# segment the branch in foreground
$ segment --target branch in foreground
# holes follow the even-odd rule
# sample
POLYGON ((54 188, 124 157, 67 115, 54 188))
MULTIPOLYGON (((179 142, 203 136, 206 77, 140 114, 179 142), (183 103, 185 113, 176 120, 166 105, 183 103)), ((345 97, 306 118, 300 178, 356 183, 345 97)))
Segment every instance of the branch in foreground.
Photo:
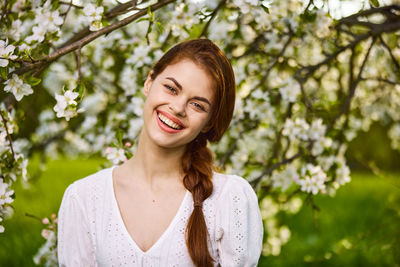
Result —
POLYGON ((350 109, 351 101, 352 100, 356 90, 357 86, 361 80, 362 78, 362 73, 364 69, 370 53, 375 43, 376 39, 377 38, 373 38, 370 45, 364 58, 358 74, 356 80, 352 83, 350 88, 349 89, 349 93, 345 101, 341 107, 338 113, 330 123, 327 128, 327 131, 329 131, 340 116, 345 113, 348 113, 350 109))
POLYGON ((274 170, 284 164, 292 162, 295 159, 299 157, 303 154, 302 150, 300 150, 300 151, 291 157, 283 160, 282 161, 272 165, 272 166, 265 168, 265 169, 258 177, 253 180, 249 182, 254 189, 256 188, 258 184, 261 180, 263 176, 271 174, 273 170, 274 170))
MULTIPOLYGON (((46 57, 34 63, 30 63, 10 73, 9 76, 10 78, 14 73, 20 75, 31 71, 35 69, 43 69, 43 66, 46 66, 60 57, 82 47, 96 39, 101 36, 109 33, 124 26, 141 17, 147 14, 147 9, 143 9, 138 12, 120 21, 114 23, 98 31, 90 33, 90 34, 80 40, 59 49, 55 51, 46 57)), ((166 0, 157 3, 151 6, 151 12, 177 0, 166 0)), ((4 81, 3 79, 0 79, 0 83, 4 81)))

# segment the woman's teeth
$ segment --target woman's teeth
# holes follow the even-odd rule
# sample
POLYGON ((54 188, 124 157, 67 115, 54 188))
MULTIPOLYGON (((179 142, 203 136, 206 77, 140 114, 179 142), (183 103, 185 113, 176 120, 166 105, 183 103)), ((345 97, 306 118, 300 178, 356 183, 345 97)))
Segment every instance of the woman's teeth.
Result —
POLYGON ((172 128, 177 130, 182 129, 182 127, 176 123, 170 120, 164 116, 162 114, 158 113, 158 116, 161 121, 168 126, 172 128))

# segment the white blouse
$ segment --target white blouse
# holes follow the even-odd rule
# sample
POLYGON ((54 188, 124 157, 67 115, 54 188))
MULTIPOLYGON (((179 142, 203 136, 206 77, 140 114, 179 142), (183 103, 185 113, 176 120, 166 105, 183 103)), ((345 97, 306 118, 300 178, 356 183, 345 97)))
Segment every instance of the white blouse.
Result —
MULTIPOLYGON (((155 266, 159 267, 194 266, 187 250, 185 240, 185 232, 187 221, 193 210, 193 199, 191 193, 187 191, 177 213, 166 230, 152 247, 145 252, 140 249, 127 231, 121 216, 114 193, 112 178, 112 170, 117 166, 112 166, 77 181, 70 185, 66 190, 63 197, 58 216, 58 258, 60 266, 155 266)), ((203 211, 210 238, 209 249, 211 257, 215 260, 215 266, 256 266, 262 250, 263 226, 256 194, 248 182, 241 177, 233 175, 226 175, 214 172, 213 179, 214 188, 212 195, 203 202, 203 211)))

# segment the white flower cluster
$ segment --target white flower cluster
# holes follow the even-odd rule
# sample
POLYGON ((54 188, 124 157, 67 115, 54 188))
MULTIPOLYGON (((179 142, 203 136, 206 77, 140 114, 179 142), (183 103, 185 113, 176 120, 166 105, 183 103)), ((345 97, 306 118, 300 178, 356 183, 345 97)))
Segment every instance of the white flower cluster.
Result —
POLYGON ((97 31, 101 29, 102 27, 102 23, 101 21, 104 10, 105 9, 101 6, 97 6, 91 3, 87 3, 89 4, 85 4, 85 6, 83 10, 87 23, 89 23, 90 27, 89 26, 90 31, 97 31))
MULTIPOLYGON (((4 209, 7 204, 11 204, 14 200, 11 196, 15 193, 14 192, 10 187, 11 184, 9 183, 4 183, 4 181, 1 177, 0 180, 0 211, 4 209)), ((0 233, 4 232, 4 228, 1 224, 0 227, 0 233)), ((1 220, 0 221, 1 223, 2 218, 0 217, 1 220)))
MULTIPOLYGON (((0 222, 5 218, 12 216, 13 211, 10 205, 14 200, 14 192, 11 188, 12 184, 20 177, 26 182, 28 179, 27 171, 28 159, 25 158, 23 149, 27 147, 22 139, 13 141, 13 152, 11 151, 9 140, 7 133, 11 136, 15 133, 16 134, 19 128, 17 126, 15 120, 15 109, 11 112, 7 112, 4 103, 0 103, 0 111, 6 122, 7 126, 7 132, 2 118, 0 121, 0 171, 1 175, 0 180, 0 222), (10 170, 6 163, 14 159, 14 168, 10 170)), ((0 233, 4 231, 4 226, 0 225, 0 233)))
POLYGON ((300 87, 300 85, 292 78, 290 78, 284 83, 285 85, 279 88, 279 90, 283 100, 284 101, 292 103, 296 101, 301 92, 300 87))
POLYGON ((308 193, 316 194, 319 192, 325 193, 325 181, 327 180, 327 176, 320 166, 316 166, 311 164, 307 164, 306 166, 301 169, 301 176, 302 178, 296 181, 299 186, 301 186, 301 190, 308 193))
POLYGON ((308 123, 302 118, 296 118, 293 122, 293 120, 288 118, 285 122, 284 127, 282 133, 283 135, 288 137, 290 140, 294 140, 299 139, 305 141, 309 140, 309 131, 310 127, 308 123))
POLYGON ((175 6, 174 10, 170 13, 170 17, 169 26, 172 32, 172 35, 177 37, 178 36, 183 39, 189 38, 188 32, 184 29, 191 29, 193 25, 198 24, 200 20, 198 15, 195 13, 199 12, 200 8, 199 4, 192 3, 190 4, 181 3, 175 6))
POLYGON ((251 9, 258 5, 259 5, 259 0, 234 0, 232 1, 234 6, 239 8, 241 12, 245 14, 250 12, 251 9))
MULTIPOLYGON (((271 255, 276 256, 280 254, 282 246, 289 241, 291 234, 290 229, 285 225, 280 225, 276 217, 277 214, 283 207, 277 203, 269 196, 263 199, 260 205, 261 215, 264 222, 264 228, 268 235, 263 245, 262 253, 265 257, 271 255)), ((298 201, 299 199, 294 199, 287 204, 287 208, 294 210, 300 208, 298 201)))
POLYGON ((35 26, 32 29, 32 35, 28 36, 25 40, 26 43, 30 44, 36 41, 39 43, 43 42, 47 33, 56 33, 59 37, 60 31, 60 27, 64 21, 60 15, 58 10, 52 11, 52 6, 51 1, 47 0, 43 6, 39 6, 34 10, 35 16, 34 22, 35 26))
POLYGON ((8 45, 8 40, 5 41, 1 40, 0 41, 0 67, 7 67, 9 63, 9 60, 13 60, 17 59, 17 56, 13 54, 15 49, 15 46, 13 45, 8 45))
POLYGON ((106 151, 105 149, 105 154, 108 160, 112 161, 114 165, 118 165, 118 164, 122 163, 127 160, 126 156, 125 155, 125 150, 121 148, 111 147, 107 147, 106 151))
POLYGON ((274 171, 271 177, 272 182, 272 186, 275 188, 280 188, 284 193, 293 183, 293 182, 298 180, 299 179, 299 175, 297 172, 296 167, 292 164, 285 166, 285 168, 281 171, 274 171))
POLYGON ((4 83, 6 86, 4 87, 4 91, 8 92, 12 92, 18 102, 19 101, 26 95, 29 95, 33 93, 33 90, 29 84, 22 82, 24 81, 17 76, 19 75, 13 74, 11 79, 6 80, 4 83))
POLYGON ((42 245, 37 253, 33 258, 34 263, 38 265, 43 265, 47 267, 54 266, 58 266, 57 249, 57 228, 58 220, 56 214, 52 214, 50 219, 46 218, 43 219, 42 222, 45 227, 42 231, 42 237, 47 241, 42 245))
POLYGON ((77 116, 79 112, 80 113, 84 111, 83 107, 77 110, 77 103, 75 100, 79 95, 80 94, 71 90, 66 90, 64 94, 60 95, 56 93, 55 96, 57 103, 53 109, 58 113, 56 114, 58 118, 64 117, 68 121, 73 117, 77 116))
POLYGON ((314 141, 313 146, 311 152, 313 156, 321 155, 325 148, 329 148, 334 144, 331 138, 325 136, 326 131, 326 127, 323 122, 320 118, 313 120, 310 126, 303 118, 297 118, 293 121, 294 120, 288 118, 285 122, 282 133, 283 135, 288 137, 292 141, 296 140, 307 141, 314 141))
POLYGON ((139 46, 135 48, 133 53, 126 61, 127 64, 131 64, 135 67, 133 68, 139 68, 146 64, 146 65, 150 65, 152 61, 151 57, 148 55, 150 51, 150 47, 146 45, 139 45, 139 46))
POLYGON ((313 26, 312 31, 320 38, 326 38, 331 32, 329 28, 333 25, 333 21, 330 17, 324 10, 321 9, 317 11, 317 18, 313 26))

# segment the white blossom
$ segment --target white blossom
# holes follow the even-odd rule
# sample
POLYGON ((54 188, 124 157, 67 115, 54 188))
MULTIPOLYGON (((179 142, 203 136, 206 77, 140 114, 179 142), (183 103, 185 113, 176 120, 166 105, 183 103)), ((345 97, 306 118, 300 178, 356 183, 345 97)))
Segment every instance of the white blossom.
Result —
POLYGON ((273 172, 271 179, 272 179, 274 188, 278 188, 278 187, 282 189, 282 191, 286 191, 289 187, 294 181, 298 180, 298 174, 295 167, 293 165, 289 165, 282 171, 276 172, 278 171, 273 172))
POLYGON ((332 146, 333 142, 331 138, 327 137, 323 137, 318 139, 314 143, 311 152, 313 156, 317 156, 321 154, 324 150, 326 148, 328 148, 332 146))
POLYGON ((30 85, 25 83, 15 74, 13 74, 11 79, 10 79, 3 83, 7 85, 4 87, 4 91, 13 93, 17 101, 20 101, 24 96, 29 95, 33 93, 33 90, 30 85))
POLYGON ((280 88, 279 89, 281 95, 283 100, 288 102, 292 102, 292 103, 296 101, 301 92, 300 85, 293 79, 289 79, 286 81, 286 85, 280 88))
POLYGON ((46 32, 54 32, 58 30, 59 30, 59 26, 63 24, 63 20, 61 16, 60 15, 58 10, 52 11, 49 10, 45 8, 39 8, 36 10, 36 14, 34 22, 41 28, 46 32))
POLYGON ((130 139, 133 139, 137 137, 140 130, 141 130, 143 123, 143 119, 139 118, 134 118, 129 121, 129 126, 128 135, 130 139))
POLYGON ((102 6, 98 7, 93 4, 89 3, 87 4, 85 4, 83 11, 89 22, 91 22, 101 20, 104 9, 102 6))
POLYGON ((131 66, 127 65, 126 65, 122 71, 120 76, 119 85, 123 88, 125 92, 124 91, 125 96, 128 96, 133 95, 137 92, 138 88, 137 84, 136 83, 137 72, 131 66))
POLYGON ((130 101, 130 102, 127 107, 127 111, 128 113, 132 113, 138 116, 139 117, 141 117, 143 113, 144 102, 142 98, 140 97, 133 97, 130 101))
POLYGON ((307 164, 306 166, 301 169, 301 176, 304 177, 300 179, 296 182, 301 186, 301 190, 308 193, 316 194, 320 191, 325 192, 325 182, 327 177, 325 172, 322 170, 320 166, 315 166, 311 164, 307 164))
POLYGON ((333 23, 333 21, 329 16, 328 14, 323 11, 325 10, 320 9, 317 13, 317 18, 315 22, 315 27, 314 25, 313 30, 318 37, 320 38, 324 38, 328 36, 331 32, 329 28, 333 23))
POLYGON ((7 33, 8 37, 13 39, 17 41, 19 40, 23 29, 22 28, 22 21, 19 19, 12 21, 12 25, 11 27, 8 31, 7 33))
POLYGON ((14 192, 14 191, 10 189, 8 184, 3 182, 4 181, 3 178, 0 178, 0 206, 4 206, 3 205, 12 203, 14 200, 11 196, 14 192))
POLYGON ((312 140, 318 140, 322 138, 325 134, 326 130, 326 126, 323 123, 322 119, 321 118, 317 118, 319 119, 316 119, 312 122, 310 127, 309 130, 309 139, 312 140))
POLYGON ((104 10, 105 9, 101 6, 98 7, 90 3, 88 4, 86 4, 83 10, 83 11, 90 26, 90 31, 96 31, 101 29, 102 28, 102 24, 101 21, 104 10))
POLYGON ((126 156, 125 155, 124 149, 121 148, 109 147, 106 150, 106 155, 108 160, 112 161, 114 165, 116 165, 127 160, 126 156))
POLYGON ((345 184, 351 181, 350 172, 350 170, 348 166, 343 163, 341 164, 339 164, 339 166, 336 171, 336 176, 337 174, 336 181, 341 185, 345 184))
POLYGON ((132 64, 135 68, 139 68, 146 64, 147 65, 151 64, 152 60, 150 56, 148 54, 150 50, 150 47, 148 46, 141 45, 135 48, 133 53, 126 61, 127 64, 132 64))
POLYGON ((15 51, 15 46, 13 45, 8 45, 8 40, 5 41, 1 40, 0 41, 0 67, 4 67, 8 66, 9 62, 9 60, 14 60, 18 57, 15 55, 13 55, 14 49, 15 51))
POLYGON ((288 136, 290 140, 294 140, 298 138, 302 140, 307 140, 309 132, 308 132, 310 127, 308 123, 303 119, 301 118, 296 118, 294 122, 293 120, 288 118, 285 122, 284 127, 282 133, 284 136, 288 136))
POLYGON ((83 112, 84 110, 85 109, 80 109, 76 110, 76 107, 77 103, 75 100, 79 95, 80 94, 71 90, 67 90, 64 94, 65 95, 60 95, 56 93, 55 92, 55 97, 58 103, 54 106, 53 110, 57 112, 56 116, 60 118, 63 117, 68 121, 73 117, 77 115, 77 113, 83 112), (73 105, 75 106, 70 106, 73 105))
POLYGON ((34 41, 38 41, 39 43, 43 41, 46 34, 47 30, 44 25, 40 25, 42 26, 34 26, 32 29, 33 34, 27 37, 25 40, 27 43, 31 43, 34 41))

